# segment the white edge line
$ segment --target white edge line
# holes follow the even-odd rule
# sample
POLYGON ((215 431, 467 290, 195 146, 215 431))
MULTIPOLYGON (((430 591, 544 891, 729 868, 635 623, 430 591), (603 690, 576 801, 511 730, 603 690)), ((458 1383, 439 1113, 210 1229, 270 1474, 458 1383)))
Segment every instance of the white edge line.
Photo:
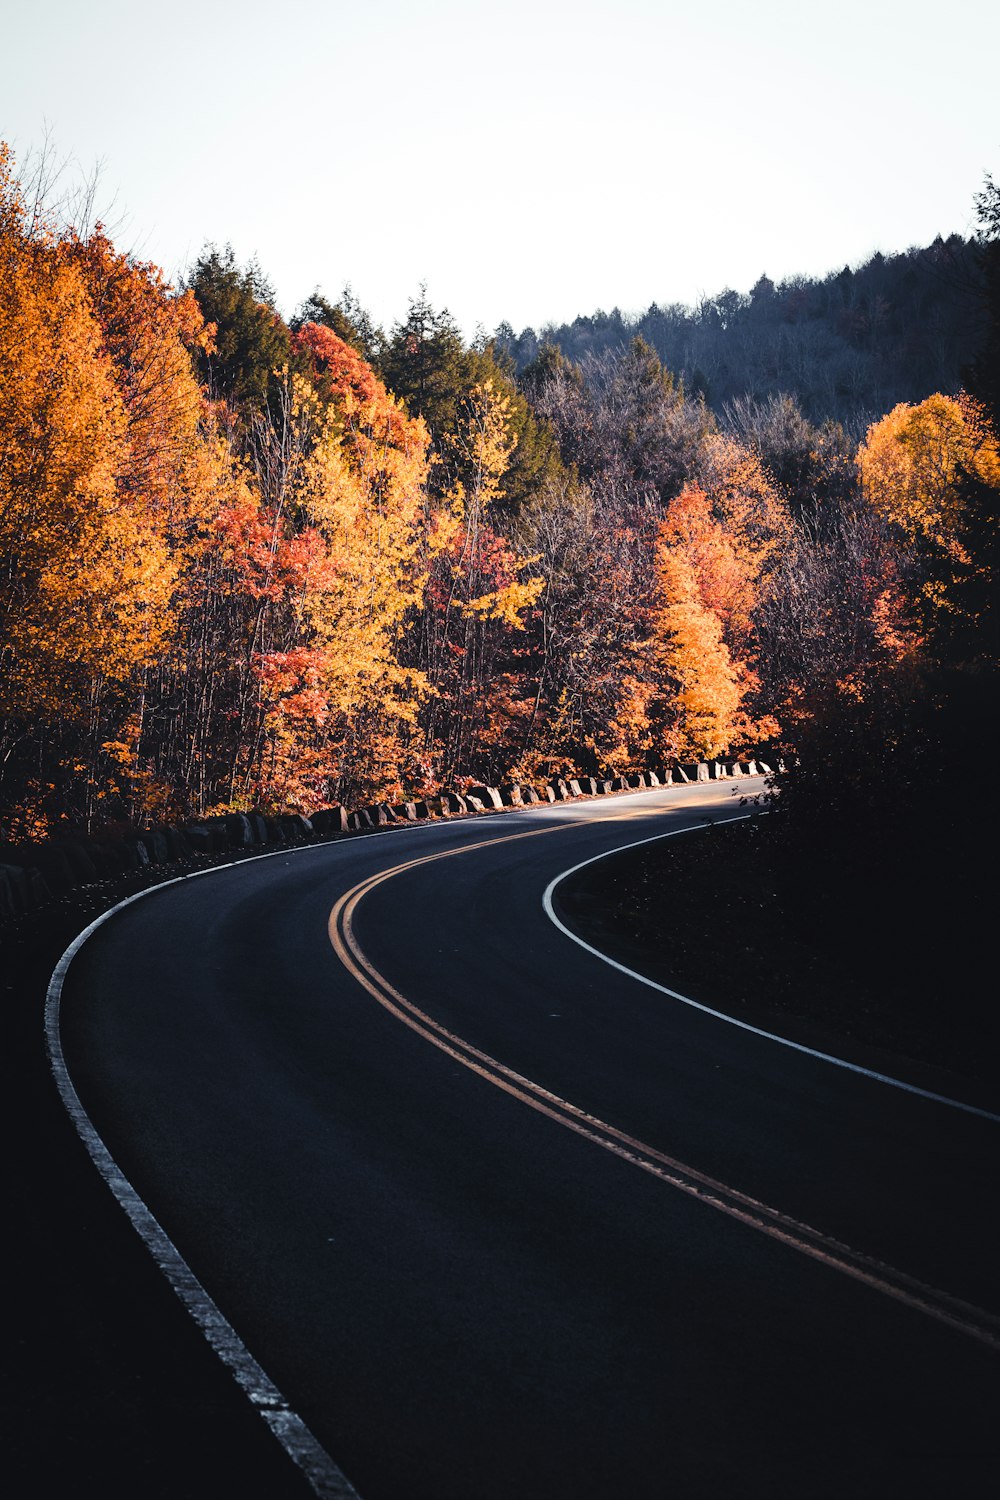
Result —
POLYGON ((585 867, 626 850, 709 827, 714 823, 746 820, 754 814, 741 814, 736 816, 711 820, 624 844, 578 863, 554 877, 545 890, 542 901, 546 914, 559 930, 589 953, 629 977, 689 1007, 764 1039, 877 1082, 999 1124, 1000 1115, 962 1101, 930 1091, 794 1041, 779 1034, 770 1032, 706 1005, 665 986, 619 962, 578 936, 555 913, 552 896, 561 882, 585 867))
MULTIPOLYGON (((356 1491, 301 1418, 261 1368, 113 1158, 83 1106, 70 1077, 61 1044, 60 1011, 63 985, 72 961, 89 938, 108 920, 135 902, 172 885, 249 862, 234 861, 169 879, 132 895, 102 913, 77 936, 62 955, 49 983, 45 1008, 46 1043, 51 1069, 63 1104, 100 1175, 115 1196, 162 1273, 211 1346, 321 1500, 361 1500, 356 1491)), ((305 851, 283 849, 254 856, 253 861, 305 851)))

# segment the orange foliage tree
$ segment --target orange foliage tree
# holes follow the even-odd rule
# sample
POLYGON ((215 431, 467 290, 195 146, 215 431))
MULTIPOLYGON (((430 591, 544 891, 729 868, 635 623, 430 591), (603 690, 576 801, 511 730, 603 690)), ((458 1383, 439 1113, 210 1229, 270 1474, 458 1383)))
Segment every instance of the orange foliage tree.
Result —
MULTIPOLYGON (((157 269, 117 253, 100 227, 85 239, 26 214, 9 154, 0 156, 0 346, 6 377, 0 388, 0 554, 3 558, 0 730, 3 762, 29 795, 5 798, 15 828, 37 831, 53 818, 138 817, 188 803, 185 785, 204 742, 181 754, 191 721, 186 652, 192 622, 208 593, 209 558, 217 509, 239 479, 191 368, 190 351, 208 337, 191 297, 175 297, 157 269), (32 787, 25 784, 20 762, 29 758, 43 768, 32 787)), ((205 727, 211 721, 203 693, 195 715, 205 727)))
POLYGON ((770 589, 773 572, 792 535, 792 524, 785 501, 756 457, 731 439, 712 434, 706 442, 700 465, 703 483, 686 483, 667 507, 654 542, 655 585, 650 611, 650 740, 660 756, 716 756, 738 746, 766 740, 777 732, 778 722, 760 703, 760 681, 756 671, 757 641, 756 614, 770 589))
POLYGON ((740 711, 744 688, 740 672, 725 643, 720 615, 704 602, 695 564, 685 550, 671 544, 666 522, 661 528, 656 549, 656 590, 652 611, 651 659, 656 673, 656 684, 648 705, 651 744, 663 759, 715 757, 727 750, 735 739, 746 738, 747 719, 740 711))
POLYGON ((96 747, 102 737, 104 685, 122 685, 153 658, 164 637, 170 577, 161 534, 120 482, 129 460, 128 412, 83 273, 70 249, 46 224, 28 221, 8 152, 0 153, 0 350, 5 374, 0 386, 0 548, 5 566, 0 654, 0 709, 8 761, 18 745, 36 738, 42 725, 59 750, 51 781, 43 784, 30 819, 43 819, 44 793, 69 776, 87 789, 81 812, 89 814, 94 791, 96 747))

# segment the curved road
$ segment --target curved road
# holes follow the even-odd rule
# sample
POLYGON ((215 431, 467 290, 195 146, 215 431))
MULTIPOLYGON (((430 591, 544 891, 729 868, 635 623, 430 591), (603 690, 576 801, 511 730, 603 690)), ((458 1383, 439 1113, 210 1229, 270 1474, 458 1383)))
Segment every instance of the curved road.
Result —
POLYGON ((556 929, 541 906, 546 885, 569 866, 632 841, 740 813, 732 785, 681 788, 428 826, 280 855, 170 886, 120 912, 84 945, 65 979, 61 1028, 68 1071, 100 1136, 239 1335, 364 1500, 659 1500, 668 1496, 977 1493, 993 1466, 1000 1377, 1000 1292, 995 1200, 1000 1123, 847 1071, 678 1003, 602 962, 556 929))

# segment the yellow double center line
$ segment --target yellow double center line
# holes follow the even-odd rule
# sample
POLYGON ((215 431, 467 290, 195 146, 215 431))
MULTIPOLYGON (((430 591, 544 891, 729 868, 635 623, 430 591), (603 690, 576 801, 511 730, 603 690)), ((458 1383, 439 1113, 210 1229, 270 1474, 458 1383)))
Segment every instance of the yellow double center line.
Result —
POLYGON ((563 1127, 708 1206, 896 1300, 994 1348, 1000 1349, 1000 1318, 922 1282, 728 1186, 620 1130, 521 1075, 441 1025, 404 996, 382 975, 361 948, 353 929, 353 919, 361 900, 385 882, 429 864, 490 847, 565 831, 563 825, 484 840, 402 862, 357 884, 336 902, 329 919, 329 938, 343 966, 384 1009, 421 1037, 485 1081, 563 1127))

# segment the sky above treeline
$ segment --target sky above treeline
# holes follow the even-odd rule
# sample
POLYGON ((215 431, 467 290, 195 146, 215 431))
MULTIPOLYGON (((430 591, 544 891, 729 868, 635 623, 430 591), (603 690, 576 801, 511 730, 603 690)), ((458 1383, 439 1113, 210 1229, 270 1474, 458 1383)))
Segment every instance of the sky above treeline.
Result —
POLYGON ((468 0, 283 0, 176 0, 168 7, 142 7, 133 0, 50 0, 46 6, 6 10, 0 134, 23 160, 48 140, 66 186, 99 172, 97 203, 119 243, 178 278, 207 242, 231 243, 241 262, 255 255, 287 316, 317 286, 333 300, 345 284, 386 327, 401 317, 422 281, 434 305, 448 307, 468 335, 506 319, 518 330, 617 305, 626 312, 751 286, 760 275, 815 274, 973 227, 973 199, 987 171, 1000 176, 1000 114, 995 105, 1000 9, 992 0, 841 0, 717 0, 708 8, 674 0, 510 0, 501 7, 468 0))

